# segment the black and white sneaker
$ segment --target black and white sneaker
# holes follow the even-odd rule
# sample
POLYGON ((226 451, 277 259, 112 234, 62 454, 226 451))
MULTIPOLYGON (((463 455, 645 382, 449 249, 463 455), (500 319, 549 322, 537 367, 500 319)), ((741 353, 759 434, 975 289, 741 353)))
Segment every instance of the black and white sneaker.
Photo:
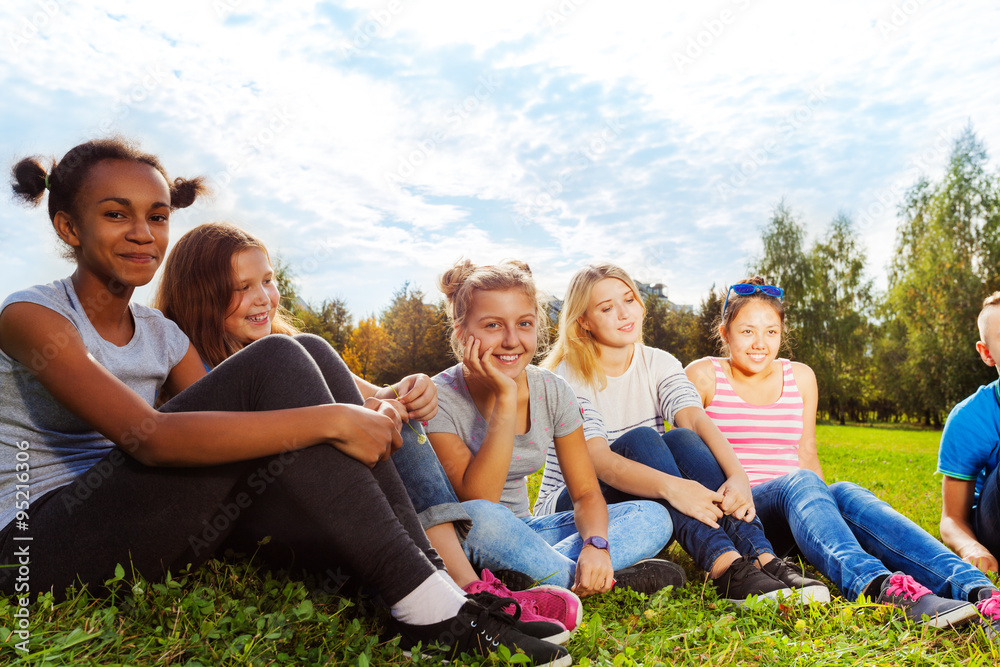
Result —
POLYGON ((514 599, 496 595, 492 593, 486 591, 467 595, 468 599, 476 601, 491 612, 501 612, 512 618, 514 626, 517 630, 524 634, 550 643, 564 645, 569 639, 571 634, 564 625, 557 621, 538 618, 531 620, 522 620, 520 604, 514 599), (509 611, 513 605, 513 614, 509 611))
POLYGON ((686 576, 683 569, 673 562, 661 559, 645 559, 633 565, 614 572, 615 587, 628 588, 649 595, 670 586, 675 590, 682 588, 686 583, 686 576))
POLYGON ((793 595, 803 602, 829 603, 831 599, 830 591, 823 583, 806 575, 804 567, 776 557, 760 568, 765 572, 777 579, 793 590, 793 595))
POLYGON ((721 576, 712 581, 720 597, 737 604, 743 604, 750 595, 773 600, 780 596, 791 597, 795 594, 790 587, 770 574, 756 567, 756 557, 752 555, 745 555, 734 561, 721 576))
POLYGON ((493 611, 470 599, 461 608, 454 618, 428 625, 409 625, 390 618, 388 629, 400 635, 400 647, 408 658, 418 646, 423 657, 456 660, 463 654, 485 656, 495 651, 501 645, 506 647, 513 653, 520 651, 527 655, 535 666, 566 667, 572 664, 572 659, 565 648, 530 636, 520 631, 515 625, 514 618, 499 611, 493 611))

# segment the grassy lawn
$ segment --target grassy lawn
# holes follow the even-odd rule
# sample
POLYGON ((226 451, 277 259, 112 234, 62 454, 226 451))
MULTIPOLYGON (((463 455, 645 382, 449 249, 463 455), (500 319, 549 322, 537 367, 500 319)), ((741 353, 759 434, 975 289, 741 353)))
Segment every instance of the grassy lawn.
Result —
MULTIPOLYGON (((56 606, 45 596, 30 611, 30 655, 16 652, 14 602, 0 597, 0 664, 51 665, 65 664, 252 665, 301 664, 408 665, 392 640, 382 642, 378 635, 385 612, 367 602, 355 601, 322 591, 313 584, 269 573, 243 561, 213 562, 193 573, 180 573, 164 583, 134 582, 123 569, 115 597, 100 600, 81 593, 56 606)), ((667 555, 686 567, 690 581, 685 590, 645 598, 625 590, 586 601, 585 623, 568 645, 576 663, 583 665, 835 665, 992 665, 1000 663, 1000 652, 975 628, 939 632, 907 624, 887 609, 840 600, 826 606, 734 608, 718 602, 704 577, 675 545, 667 555)), ((940 479, 933 476, 939 432, 868 427, 819 426, 818 437, 827 481, 852 480, 869 488, 936 536, 939 511, 940 479)))

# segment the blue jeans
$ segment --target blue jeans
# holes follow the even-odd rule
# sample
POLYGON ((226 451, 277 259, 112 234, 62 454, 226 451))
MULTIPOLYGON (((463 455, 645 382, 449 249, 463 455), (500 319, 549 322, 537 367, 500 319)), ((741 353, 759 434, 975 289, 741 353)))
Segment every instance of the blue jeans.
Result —
MULTIPOLYGON (((693 479, 714 490, 721 486, 725 477, 708 448, 696 433, 688 429, 674 428, 662 435, 651 427, 640 427, 628 431, 610 445, 612 451, 626 458, 672 476, 693 479), (695 455, 696 460, 687 460, 686 466, 694 475, 682 474, 672 450, 681 450, 686 460, 695 455), (711 460, 711 464, 702 457, 705 452, 711 460)), ((749 523, 726 516, 719 521, 720 528, 716 529, 688 516, 677 510, 664 500, 656 499, 669 512, 674 528, 674 536, 682 547, 702 570, 709 571, 717 558, 726 553, 738 550, 730 533, 737 537, 742 548, 741 554, 751 553, 757 555, 772 550, 759 521, 749 523)), ((601 481, 601 489, 608 504, 642 499, 609 486, 601 481)), ((573 505, 564 487, 556 506, 557 511, 571 509, 573 505)))
POLYGON ((980 571, 958 557, 925 531, 865 489, 846 481, 827 486, 813 471, 799 470, 754 487, 753 494, 758 514, 779 555, 785 555, 797 549, 850 599, 857 599, 877 576, 899 571, 908 574, 940 596, 965 600, 974 587, 993 586, 980 571))
MULTIPOLYGON (((464 543, 465 554, 477 568, 517 570, 545 583, 569 588, 574 582, 576 562, 583 547, 583 541, 576 529, 574 512, 562 512, 539 517, 518 518, 506 506, 485 500, 473 500, 462 503, 472 518, 473 525, 464 543)), ((652 501, 620 503, 608 506, 609 517, 608 536, 613 567, 616 571, 644 559, 656 556, 668 543, 671 533, 671 517, 664 508, 652 501)))
MULTIPOLYGON (((392 459, 424 530, 445 523, 453 523, 460 540, 467 535, 471 527, 471 517, 459 501, 429 441, 422 444, 417 443, 418 434, 404 424, 402 430, 403 446, 392 455, 392 459)), ((416 429, 423 434, 423 429, 417 422, 411 421, 416 429)))
POLYGON ((1000 558, 1000 467, 997 467, 987 478, 981 490, 977 505, 973 513, 973 529, 979 542, 985 546, 995 557, 1000 558))

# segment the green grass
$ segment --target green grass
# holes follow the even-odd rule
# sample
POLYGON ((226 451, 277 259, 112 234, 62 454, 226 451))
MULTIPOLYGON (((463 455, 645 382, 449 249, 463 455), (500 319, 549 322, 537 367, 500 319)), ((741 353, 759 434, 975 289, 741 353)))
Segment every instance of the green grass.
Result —
MULTIPOLYGON (((343 665, 407 665, 394 640, 380 641, 378 636, 386 613, 365 601, 351 600, 318 590, 309 582, 267 572, 246 561, 213 561, 194 572, 178 574, 163 583, 135 582, 122 571, 111 598, 98 599, 82 592, 55 606, 47 595, 31 608, 30 655, 15 652, 15 600, 0 598, 0 664, 51 665, 343 665)), ((568 646, 577 664, 628 667, 639 665, 922 665, 993 665, 1000 662, 1000 652, 976 629, 936 631, 907 624, 886 608, 846 602, 839 598, 830 606, 734 608, 721 604, 688 557, 674 545, 667 555, 685 566, 691 581, 685 590, 646 598, 628 591, 614 592, 586 602, 585 621, 568 646)), ((846 479, 863 484, 937 536, 940 479, 933 476, 939 432, 865 427, 819 426, 820 456, 829 482, 846 479)))

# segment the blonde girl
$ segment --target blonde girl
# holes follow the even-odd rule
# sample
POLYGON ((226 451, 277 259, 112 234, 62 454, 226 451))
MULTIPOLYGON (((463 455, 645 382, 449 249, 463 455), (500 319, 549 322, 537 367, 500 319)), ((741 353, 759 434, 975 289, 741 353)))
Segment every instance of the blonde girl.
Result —
POLYGON ((683 583, 683 572, 671 563, 651 559, 665 546, 671 533, 668 512, 652 502, 629 502, 607 508, 584 443, 581 413, 572 391, 560 377, 531 365, 545 327, 545 309, 539 298, 528 265, 513 260, 479 267, 464 259, 443 274, 439 283, 446 297, 452 325, 452 348, 460 363, 436 376, 440 409, 427 428, 430 440, 457 495, 473 518, 473 526, 465 542, 465 551, 475 564, 495 570, 512 569, 559 586, 570 587, 582 597, 610 590, 616 583, 648 592, 683 583), (526 477, 542 468, 550 446, 561 464, 575 511, 534 518, 529 511, 526 477))
MULTIPOLYGON (((571 280, 561 312, 559 339, 543 365, 568 379, 577 394, 586 417, 585 434, 605 498, 610 502, 639 498, 653 498, 670 512, 678 542, 711 577, 719 595, 739 604, 750 595, 770 597, 798 595, 807 600, 828 601, 827 589, 776 559, 754 514, 747 476, 727 441, 703 411, 698 394, 687 379, 679 362, 667 352, 646 346, 640 342, 645 309, 634 281, 621 267, 606 263, 583 267, 571 280), (687 469, 674 459, 671 449, 691 442, 711 452, 703 467, 687 469), (711 472, 713 482, 707 485, 701 482, 711 472), (676 427, 665 432, 665 424, 676 427)), ((536 506, 543 511, 560 511, 566 504, 565 486, 557 466, 551 465, 536 506)))

